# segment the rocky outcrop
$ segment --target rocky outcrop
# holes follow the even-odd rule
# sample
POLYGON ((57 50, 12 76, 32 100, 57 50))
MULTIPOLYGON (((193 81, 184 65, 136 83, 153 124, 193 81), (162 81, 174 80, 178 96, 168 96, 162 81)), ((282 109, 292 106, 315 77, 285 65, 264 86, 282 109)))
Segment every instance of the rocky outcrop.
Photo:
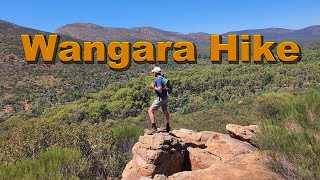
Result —
POLYGON ((133 180, 144 179, 172 180, 189 179, 242 179, 281 179, 281 176, 269 170, 265 165, 269 158, 264 153, 259 151, 247 141, 242 141, 226 134, 207 131, 200 132, 184 129, 176 130, 169 133, 157 133, 153 135, 147 135, 141 136, 133 148, 133 158, 127 165, 122 175, 123 179, 133 180))

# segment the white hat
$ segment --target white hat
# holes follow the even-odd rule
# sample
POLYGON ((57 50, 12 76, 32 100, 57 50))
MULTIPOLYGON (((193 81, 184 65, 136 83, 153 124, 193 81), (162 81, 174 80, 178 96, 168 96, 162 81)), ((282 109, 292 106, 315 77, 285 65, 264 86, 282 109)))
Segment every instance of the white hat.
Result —
POLYGON ((156 67, 150 72, 157 73, 161 73, 161 68, 160 67, 156 67))

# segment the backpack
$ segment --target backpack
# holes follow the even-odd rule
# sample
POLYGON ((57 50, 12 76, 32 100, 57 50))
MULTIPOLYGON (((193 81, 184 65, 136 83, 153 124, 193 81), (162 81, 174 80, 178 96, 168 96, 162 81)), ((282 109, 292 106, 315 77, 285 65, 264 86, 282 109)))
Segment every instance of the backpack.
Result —
POLYGON ((173 87, 172 86, 170 82, 170 80, 165 77, 163 77, 162 80, 163 85, 165 90, 166 90, 168 94, 171 94, 172 92, 173 87))

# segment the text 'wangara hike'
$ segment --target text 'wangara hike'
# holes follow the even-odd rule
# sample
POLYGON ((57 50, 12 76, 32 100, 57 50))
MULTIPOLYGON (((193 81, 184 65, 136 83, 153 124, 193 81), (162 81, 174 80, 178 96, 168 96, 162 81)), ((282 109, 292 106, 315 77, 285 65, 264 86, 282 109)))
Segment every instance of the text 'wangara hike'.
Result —
MULTIPOLYGON (((54 63, 56 58, 57 52, 59 60, 63 63, 80 63, 93 64, 95 58, 97 63, 106 64, 113 70, 125 70, 129 68, 132 60, 136 63, 167 63, 169 51, 172 51, 172 59, 176 62, 181 64, 188 63, 193 64, 197 62, 196 48, 193 43, 184 41, 178 42, 158 42, 156 47, 150 42, 142 41, 136 42, 132 45, 128 42, 110 42, 107 46, 102 42, 83 42, 83 46, 79 42, 69 41, 59 43, 59 35, 51 35, 47 38, 43 35, 35 35, 32 41, 29 35, 21 35, 21 37, 27 63, 37 63, 41 53, 43 63, 54 63), (58 53, 58 46, 60 50, 58 53)), ((239 59, 244 63, 250 63, 251 59, 255 63, 262 63, 264 59, 269 63, 276 63, 277 58, 284 63, 294 63, 300 60, 301 56, 301 49, 295 42, 282 42, 277 46, 277 42, 263 42, 263 35, 241 35, 239 40, 239 35, 228 35, 226 43, 222 42, 222 37, 219 35, 211 35, 210 50, 210 58, 212 63, 222 63, 222 53, 228 53, 228 63, 239 63, 239 59)))

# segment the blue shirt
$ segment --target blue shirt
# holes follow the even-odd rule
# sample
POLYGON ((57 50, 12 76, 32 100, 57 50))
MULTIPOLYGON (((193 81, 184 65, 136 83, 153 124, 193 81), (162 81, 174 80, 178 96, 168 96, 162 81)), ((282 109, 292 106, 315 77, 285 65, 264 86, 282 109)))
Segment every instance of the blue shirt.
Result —
POLYGON ((156 96, 162 98, 166 98, 167 96, 167 92, 164 87, 162 82, 163 78, 163 76, 159 76, 156 78, 155 85, 157 87, 163 86, 162 87, 162 93, 159 92, 155 90, 156 96))

